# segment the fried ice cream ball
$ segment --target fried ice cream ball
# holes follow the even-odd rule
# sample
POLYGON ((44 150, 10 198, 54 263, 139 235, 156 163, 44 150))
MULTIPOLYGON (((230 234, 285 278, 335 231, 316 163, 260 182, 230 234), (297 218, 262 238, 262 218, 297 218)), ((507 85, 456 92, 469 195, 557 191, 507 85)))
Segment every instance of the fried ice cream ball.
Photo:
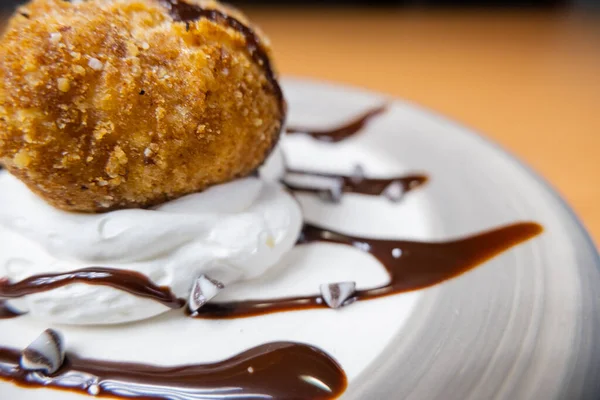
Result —
POLYGON ((278 141, 285 115, 285 103, 270 63, 268 42, 239 12, 211 1, 185 0, 35 0, 15 13, 0 43, 0 163, 50 204, 66 211, 101 212, 117 209, 147 207, 253 173, 263 162, 278 141))

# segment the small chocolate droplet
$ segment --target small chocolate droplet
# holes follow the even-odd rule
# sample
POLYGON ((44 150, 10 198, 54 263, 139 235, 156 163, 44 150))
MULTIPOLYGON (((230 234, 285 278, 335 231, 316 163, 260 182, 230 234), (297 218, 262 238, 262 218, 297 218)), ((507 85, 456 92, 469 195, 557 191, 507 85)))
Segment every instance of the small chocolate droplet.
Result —
POLYGON ((341 180, 337 180, 335 183, 326 189, 319 192, 321 199, 328 202, 337 203, 341 201, 343 190, 343 183, 341 180))
POLYGON ((369 243, 362 241, 357 241, 353 244, 354 246, 354 247, 361 250, 362 251, 366 252, 370 252, 371 250, 371 246, 369 243))
POLYGON ((391 201, 394 202, 398 202, 403 198, 404 194, 404 188, 401 182, 395 181, 391 183, 384 189, 384 190, 382 194, 391 201))
POLYGON ((100 392, 100 386, 96 383, 92 383, 88 388, 88 393, 93 396, 97 396, 100 392))
POLYGON ((352 281, 347 282, 343 282, 328 284, 322 284, 320 287, 321 294, 323 299, 327 305, 331 308, 336 309, 349 304, 354 301, 349 301, 356 290, 356 283, 352 281))
POLYGON ((20 364, 24 370, 35 371, 40 371, 48 375, 55 373, 62 366, 65 357, 64 342, 61 334, 56 331, 51 329, 47 329, 26 348, 22 353, 20 364))
POLYGON ((188 306, 189 310, 193 313, 196 312, 218 294, 225 287, 223 283, 213 279, 203 273, 202 275, 195 280, 189 297, 188 306))
POLYGON ((359 164, 357 164, 354 168, 354 169, 350 178, 353 184, 358 184, 365 180, 365 175, 364 168, 359 164))

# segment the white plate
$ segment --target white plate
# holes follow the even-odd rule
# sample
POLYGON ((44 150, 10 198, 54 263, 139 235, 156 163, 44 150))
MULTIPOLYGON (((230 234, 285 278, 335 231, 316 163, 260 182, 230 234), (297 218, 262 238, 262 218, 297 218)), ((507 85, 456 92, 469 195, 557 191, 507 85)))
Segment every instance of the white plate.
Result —
MULTIPOLYGON (((269 315, 246 319, 217 321, 189 320, 174 312, 151 321, 110 328, 55 327, 64 333, 70 350, 87 357, 147 362, 168 365, 214 361, 226 358, 249 347, 275 340, 293 340, 318 346, 337 359, 348 375, 349 385, 343 399, 596 399, 600 397, 600 258, 584 229, 564 202, 541 179, 507 153, 466 129, 403 101, 394 101, 388 112, 371 122, 361 134, 338 144, 319 143, 302 136, 286 137, 283 144, 291 166, 347 173, 359 162, 370 176, 420 171, 430 175, 430 182, 395 205, 380 198, 347 195, 341 205, 328 205, 311 196, 300 196, 308 220, 339 230, 366 236, 427 240, 442 240, 475 233, 516 221, 535 221, 545 226, 544 234, 497 257, 463 276, 429 289, 356 304, 339 311, 317 310, 269 315)), ((364 288, 386 281, 382 266, 368 256, 353 249, 323 244, 296 249, 274 273, 260 282, 240 286, 235 297, 261 297, 317 292, 320 283, 355 279, 364 288)), ((289 124, 324 128, 341 123, 387 100, 382 96, 348 88, 299 80, 286 80, 285 89, 290 108, 289 124)), ((26 317, 0 321, 0 346, 24 347, 49 325, 26 317)), ((0 400, 79 399, 86 397, 61 391, 23 389, 0 381, 0 400)))

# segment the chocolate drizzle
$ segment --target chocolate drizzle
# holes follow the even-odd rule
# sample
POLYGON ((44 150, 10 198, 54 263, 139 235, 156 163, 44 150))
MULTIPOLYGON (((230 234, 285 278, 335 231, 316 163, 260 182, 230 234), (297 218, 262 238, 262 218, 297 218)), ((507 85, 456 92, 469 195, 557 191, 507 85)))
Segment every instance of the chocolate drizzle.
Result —
POLYGON ((21 351, 0 347, 0 378, 25 387, 48 387, 58 389, 65 389, 95 396, 114 396, 122 398, 155 399, 250 398, 289 399, 333 399, 342 394, 347 386, 347 379, 341 367, 327 354, 315 347, 303 344, 287 342, 275 342, 256 347, 223 361, 215 363, 169 367, 161 367, 142 364, 103 361, 81 358, 68 353, 61 369, 53 376, 43 376, 23 370, 19 365, 21 351))
POLYGON ((159 287, 144 275, 133 271, 99 267, 92 267, 69 272, 54 274, 37 275, 15 283, 11 283, 6 280, 0 281, 0 298, 17 298, 54 289, 71 284, 78 283, 107 286, 121 290, 140 297, 156 301, 170 308, 180 308, 185 304, 184 300, 179 299, 166 287, 159 287))
POLYGON ((388 105, 382 105, 367 112, 351 122, 329 130, 313 130, 308 128, 298 127, 290 127, 285 131, 289 134, 306 134, 318 140, 328 142, 339 142, 348 139, 362 130, 370 120, 384 113, 387 109, 388 105))
POLYGON ((0 320, 3 319, 8 319, 18 317, 22 315, 24 314, 15 310, 8 306, 4 300, 0 300, 0 320))
MULTIPOLYGON (((163 367, 141 364, 84 359, 68 353, 62 368, 50 377, 24 370, 19 365, 21 354, 19 350, 0 347, 0 378, 24 387, 46 387, 73 391, 94 396, 113 396, 123 398, 154 399, 214 398, 333 399, 342 394, 347 386, 346 376, 338 364, 324 352, 309 345, 286 342, 275 342, 255 347, 222 362, 172 367, 163 367)), ((422 242, 365 238, 346 234, 306 223, 297 244, 304 245, 320 242, 349 246, 372 255, 384 266, 389 276, 389 282, 379 287, 355 291, 343 304, 374 299, 429 287, 461 275, 503 252, 540 234, 544 229, 536 223, 526 222, 506 226, 461 239, 443 242, 422 242)), ((177 298, 169 288, 158 286, 145 276, 136 272, 109 268, 93 267, 65 273, 34 276, 15 283, 0 279, 0 319, 21 315, 8 307, 2 298, 15 298, 50 290, 76 283, 109 286, 143 298, 151 299, 171 308, 181 308, 186 302, 177 298)), ((215 9, 208 9, 180 0, 157 0, 167 9, 174 21, 185 22, 189 32, 189 22, 204 18, 234 30, 244 36, 247 50, 254 62, 264 69, 266 77, 278 99, 283 121, 286 111, 285 102, 267 53, 255 32, 238 20, 215 9)), ((321 178, 335 182, 335 189, 330 189, 331 198, 337 200, 341 193, 356 193, 379 196, 383 195, 397 201, 403 194, 423 185, 428 179, 424 174, 376 179, 363 177, 362 169, 358 168, 354 176, 292 170, 288 174, 321 178)), ((323 308, 328 307, 321 295, 249 300, 205 304, 192 314, 194 318, 219 319, 241 318, 279 312, 323 308)), ((369 111, 349 123, 330 130, 315 130, 291 127, 286 132, 305 134, 322 141, 339 142, 348 139, 362 130, 370 120, 383 113, 388 106, 380 106, 369 111)), ((323 194, 327 189, 300 185, 286 180, 285 185, 293 191, 323 194)))
MULTIPOLYGON (((377 196, 381 195, 385 195, 385 191, 393 184, 398 184, 401 190, 404 194, 421 186, 428 181, 428 176, 419 174, 402 176, 387 178, 366 178, 362 176, 351 176, 289 169, 286 173, 306 177, 318 177, 341 180, 341 193, 354 193, 377 196)), ((284 185, 294 192, 314 193, 319 194, 323 190, 319 188, 304 187, 285 180, 284 185)))
MULTIPOLYGON (((298 244, 321 242, 346 245, 371 254, 384 266, 390 277, 390 283, 376 288, 356 291, 352 301, 363 301, 425 288, 435 285, 460 275, 501 253, 540 234, 544 230, 539 224, 526 222, 510 225, 465 238, 446 242, 421 242, 374 239, 346 235, 335 231, 308 224, 304 228, 298 244)), ((211 319, 247 317, 285 311, 328 308, 320 295, 271 299, 239 301, 220 303, 209 303, 199 310, 193 317, 211 319)))
POLYGON ((187 23, 203 19, 225 26, 238 32, 244 37, 246 44, 246 49, 255 63, 260 66, 264 70, 266 77, 272 88, 274 93, 278 100, 281 114, 282 124, 287 110, 281 87, 278 82, 268 54, 264 48, 259 37, 254 30, 237 19, 222 12, 216 9, 206 9, 197 4, 191 4, 181 0, 159 0, 160 4, 169 10, 170 15, 174 21, 187 23))

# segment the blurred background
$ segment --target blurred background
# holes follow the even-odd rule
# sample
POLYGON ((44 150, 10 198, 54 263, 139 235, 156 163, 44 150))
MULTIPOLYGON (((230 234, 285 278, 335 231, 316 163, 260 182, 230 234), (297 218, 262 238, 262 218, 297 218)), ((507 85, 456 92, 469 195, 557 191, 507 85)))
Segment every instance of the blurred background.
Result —
MULTIPOLYGON (((325 5, 345 7, 346 6, 366 6, 371 7, 376 6, 449 6, 453 7, 460 6, 499 6, 503 7, 512 6, 527 6, 540 7, 563 6, 575 5, 576 6, 597 6, 598 0, 289 0, 285 1, 277 0, 239 0, 227 2, 240 6, 268 5, 280 7, 292 5, 296 4, 304 6, 321 6, 325 5)), ((3 6, 9 7, 25 2, 21 0, 0 0, 3 6)))
MULTIPOLYGON (((600 0, 405 0, 387 1, 335 0, 261 1, 241 0, 232 2, 245 11, 272 39, 277 65, 283 75, 329 80, 365 88, 404 98, 432 109, 475 129, 519 156, 550 181, 574 208, 600 245, 600 51, 600 0)), ((12 9, 17 2, 0 0, 3 9, 12 9)))

